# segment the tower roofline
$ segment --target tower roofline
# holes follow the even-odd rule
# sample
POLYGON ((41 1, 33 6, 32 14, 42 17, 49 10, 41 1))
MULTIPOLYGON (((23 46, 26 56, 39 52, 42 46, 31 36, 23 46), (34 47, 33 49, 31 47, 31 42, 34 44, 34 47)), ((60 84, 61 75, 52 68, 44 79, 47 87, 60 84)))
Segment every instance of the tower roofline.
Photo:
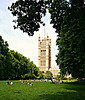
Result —
POLYGON ((38 37, 40 38, 40 32, 38 37))

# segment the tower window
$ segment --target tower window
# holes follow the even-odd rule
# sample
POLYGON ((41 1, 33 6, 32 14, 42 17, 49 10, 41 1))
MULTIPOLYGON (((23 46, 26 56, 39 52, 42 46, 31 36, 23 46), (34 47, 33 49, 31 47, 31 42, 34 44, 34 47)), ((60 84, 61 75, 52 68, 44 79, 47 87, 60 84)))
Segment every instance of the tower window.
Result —
POLYGON ((41 50, 41 55, 46 55, 46 50, 41 50))
POLYGON ((45 61, 41 61, 41 66, 46 66, 46 62, 45 61))

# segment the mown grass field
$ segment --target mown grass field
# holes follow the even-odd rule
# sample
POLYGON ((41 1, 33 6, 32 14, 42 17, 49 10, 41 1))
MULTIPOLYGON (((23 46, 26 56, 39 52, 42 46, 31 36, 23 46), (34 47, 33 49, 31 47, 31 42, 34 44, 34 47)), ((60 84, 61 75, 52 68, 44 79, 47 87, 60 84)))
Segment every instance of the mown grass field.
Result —
POLYGON ((6 85, 6 82, 8 81, 0 81, 0 100, 85 100, 85 82, 75 82, 65 83, 57 84, 59 83, 55 84, 50 84, 50 82, 39 81, 35 81, 31 82, 33 83, 33 86, 30 86, 26 84, 22 84, 18 79, 17 81, 13 81, 14 84, 12 85, 6 85))

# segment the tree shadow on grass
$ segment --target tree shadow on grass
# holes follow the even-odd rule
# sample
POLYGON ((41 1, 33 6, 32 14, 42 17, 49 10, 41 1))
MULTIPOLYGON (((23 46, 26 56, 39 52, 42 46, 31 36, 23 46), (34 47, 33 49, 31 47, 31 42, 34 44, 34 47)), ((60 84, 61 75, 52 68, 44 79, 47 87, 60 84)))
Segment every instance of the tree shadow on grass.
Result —
POLYGON ((85 80, 80 80, 82 81, 77 81, 65 83, 63 84, 68 84, 79 85, 85 85, 85 80))
POLYGON ((85 98, 82 98, 74 92, 59 92, 55 94, 48 94, 40 95, 35 99, 32 100, 85 100, 85 98))
MULTIPOLYGON (((34 100, 85 100, 85 82, 83 81, 81 82, 77 81, 79 82, 65 83, 63 85, 63 86, 60 91, 56 91, 56 93, 54 94, 52 93, 48 94, 50 93, 46 94, 43 94, 38 96, 37 98, 33 99, 34 100), (65 89, 65 91, 62 90, 65 89), (65 87, 64 85, 65 84, 65 87)), ((61 84, 60 83, 60 85, 61 85, 61 84)))
POLYGON ((75 81, 77 82, 64 83, 65 84, 70 85, 66 87, 64 88, 66 89, 73 90, 77 90, 75 91, 80 92, 81 91, 85 93, 85 81, 75 81))

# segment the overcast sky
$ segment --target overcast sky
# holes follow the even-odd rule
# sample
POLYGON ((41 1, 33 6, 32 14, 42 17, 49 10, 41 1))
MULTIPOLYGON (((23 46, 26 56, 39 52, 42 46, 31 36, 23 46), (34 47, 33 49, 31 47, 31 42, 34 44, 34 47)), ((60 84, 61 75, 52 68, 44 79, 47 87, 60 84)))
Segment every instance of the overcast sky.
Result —
MULTIPOLYGON (((35 35, 33 37, 29 37, 26 33, 24 33, 19 29, 14 30, 13 27, 14 23, 12 21, 14 18, 11 13, 8 9, 8 5, 9 7, 12 3, 13 2, 17 0, 0 0, 0 34, 4 40, 8 42, 9 46, 10 51, 11 50, 14 50, 22 54, 28 58, 30 58, 31 62, 32 61, 37 65, 38 65, 37 62, 38 64, 37 58, 38 60, 38 39, 39 33, 42 39, 44 36, 44 28, 41 24, 41 27, 38 32, 35 32, 35 35)), ((51 48, 51 65, 52 67, 57 66, 55 61, 56 59, 55 55, 59 52, 58 51, 56 45, 57 33, 55 33, 55 29, 53 29, 51 24, 50 23, 50 15, 51 14, 47 13, 46 17, 41 20, 44 20, 46 25, 45 26, 45 30, 46 34, 48 33, 51 38, 52 45, 51 48)))

